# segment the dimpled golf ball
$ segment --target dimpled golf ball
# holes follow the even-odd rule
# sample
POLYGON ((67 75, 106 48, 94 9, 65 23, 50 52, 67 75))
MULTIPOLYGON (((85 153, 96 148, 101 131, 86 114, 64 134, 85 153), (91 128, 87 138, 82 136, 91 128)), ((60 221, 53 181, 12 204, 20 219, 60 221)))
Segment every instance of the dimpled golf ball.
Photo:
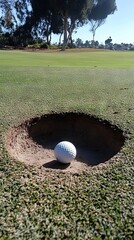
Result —
POLYGON ((68 164, 69 163, 76 157, 76 149, 74 145, 70 142, 66 141, 63 141, 59 143, 55 146, 54 150, 55 156, 57 160, 58 161, 62 163, 68 164))

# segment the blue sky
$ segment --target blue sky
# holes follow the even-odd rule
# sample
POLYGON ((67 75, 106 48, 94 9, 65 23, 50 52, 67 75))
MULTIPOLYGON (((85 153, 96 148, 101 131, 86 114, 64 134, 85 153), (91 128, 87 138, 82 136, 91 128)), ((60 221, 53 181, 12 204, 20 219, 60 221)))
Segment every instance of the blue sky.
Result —
MULTIPOLYGON (((104 43, 106 39, 110 36, 112 37, 113 43, 134 43, 134 0, 116 0, 117 7, 117 11, 113 14, 108 16, 105 23, 96 30, 95 40, 99 40, 99 43, 104 43)), ((90 24, 78 29, 76 34, 73 34, 73 39, 81 38, 83 41, 88 40, 92 40, 92 34, 89 30, 90 28, 90 24)), ((59 37, 55 35, 52 39, 53 42, 58 42, 59 37)))

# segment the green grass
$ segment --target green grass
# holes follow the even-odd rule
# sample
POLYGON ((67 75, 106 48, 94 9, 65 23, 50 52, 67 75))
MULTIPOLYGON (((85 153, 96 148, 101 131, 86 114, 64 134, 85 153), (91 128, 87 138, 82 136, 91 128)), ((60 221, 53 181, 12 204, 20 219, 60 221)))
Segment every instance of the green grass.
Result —
POLYGON ((112 240, 133 239, 133 218, 132 209, 134 200, 133 177, 134 141, 134 52, 109 52, 111 51, 85 52, 80 51, 74 52, 34 52, 12 51, 0 51, 0 164, 1 175, 0 200, 0 240, 15 239, 69 239, 112 240), (81 175, 60 174, 51 172, 44 175, 40 170, 22 164, 14 161, 8 157, 4 145, 4 137, 8 128, 21 122, 25 119, 46 113, 52 111, 80 111, 100 117, 109 121, 123 129, 128 138, 124 147, 119 155, 119 160, 113 163, 107 168, 102 171, 97 171, 90 169, 81 175))
POLYGON ((96 52, 88 51, 73 51, 75 52, 67 51, 66 52, 60 51, 52 51, 43 53, 41 52, 30 52, 16 51, 12 52, 6 51, 1 51, 0 56, 1 67, 2 66, 18 66, 23 67, 21 66, 36 67, 44 67, 48 66, 53 67, 65 67, 63 66, 70 67, 102 67, 113 68, 111 67, 118 68, 133 68, 134 64, 134 58, 133 60, 134 53, 132 52, 122 52, 122 53, 115 51, 94 51, 96 52), (34 58, 33 56, 34 53, 34 58))

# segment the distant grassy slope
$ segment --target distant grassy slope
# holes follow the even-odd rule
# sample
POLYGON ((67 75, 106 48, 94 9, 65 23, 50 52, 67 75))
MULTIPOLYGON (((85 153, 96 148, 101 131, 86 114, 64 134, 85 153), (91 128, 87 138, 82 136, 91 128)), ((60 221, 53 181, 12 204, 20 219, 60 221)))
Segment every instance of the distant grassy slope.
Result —
POLYGON ((87 52, 79 51, 69 52, 71 51, 64 51, 66 52, 61 51, 55 52, 57 51, 51 52, 44 51, 42 52, 35 52, 13 51, 0 51, 0 58, 1 66, 41 66, 57 66, 64 67, 62 66, 71 67, 102 67, 113 68, 111 67, 118 68, 132 68, 134 65, 134 52, 130 52, 106 51, 97 51, 93 52, 87 50, 87 52))
POLYGON ((3 240, 13 239, 18 240, 68 239, 79 240, 83 239, 94 240, 133 240, 133 216, 132 212, 134 197, 133 180, 134 148, 134 52, 71 52, 45 53, 14 51, 0 51, 0 215, 0 239, 3 240), (25 119, 52 111, 75 111, 73 110, 89 113, 100 117, 106 119, 122 128, 128 137, 125 145, 115 162, 102 171, 96 171, 90 168, 85 173, 78 175, 73 175, 41 172, 41 171, 14 161, 8 156, 4 147, 3 139, 7 129, 13 125, 21 122, 25 119))

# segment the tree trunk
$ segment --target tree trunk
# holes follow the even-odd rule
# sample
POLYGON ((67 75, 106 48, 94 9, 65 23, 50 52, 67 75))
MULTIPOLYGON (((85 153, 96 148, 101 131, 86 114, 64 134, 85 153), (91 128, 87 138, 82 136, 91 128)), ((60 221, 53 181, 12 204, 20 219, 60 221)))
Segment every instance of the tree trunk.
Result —
POLYGON ((95 46, 95 30, 93 33, 93 49, 95 46))
POLYGON ((62 50, 66 50, 65 49, 67 45, 67 13, 65 10, 64 21, 64 36, 63 43, 62 50))
POLYGON ((72 38, 72 34, 75 27, 75 22, 72 22, 69 28, 68 29, 68 33, 67 44, 70 43, 71 47, 73 42, 72 38))
POLYGON ((62 33, 61 33, 59 38, 59 42, 58 45, 61 45, 61 41, 62 33))

